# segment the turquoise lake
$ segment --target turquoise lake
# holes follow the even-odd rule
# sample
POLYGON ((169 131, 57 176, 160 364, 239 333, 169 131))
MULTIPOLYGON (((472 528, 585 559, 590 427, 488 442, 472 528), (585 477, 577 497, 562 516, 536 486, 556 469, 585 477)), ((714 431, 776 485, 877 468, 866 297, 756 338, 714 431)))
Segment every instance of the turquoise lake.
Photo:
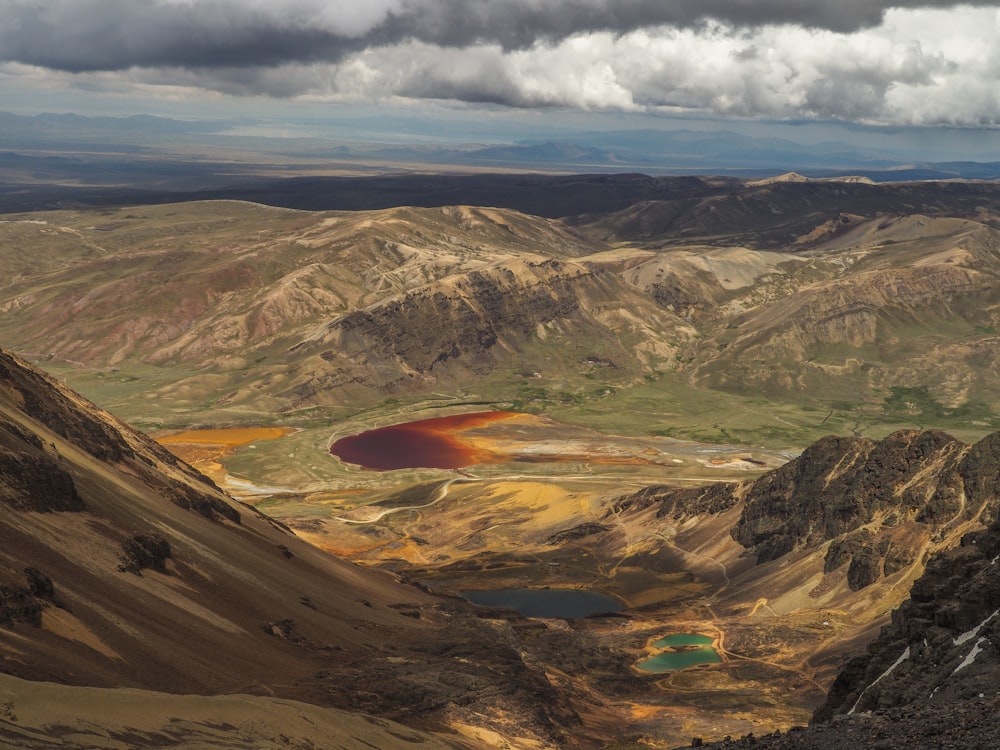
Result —
POLYGON ((646 672, 659 673, 678 670, 700 665, 721 663, 722 659, 712 646, 700 646, 700 647, 678 651, 666 651, 648 658, 638 663, 636 667, 646 672))
POLYGON ((664 648, 711 645, 714 641, 714 637, 698 634, 688 634, 673 634, 660 639, 651 645, 655 648, 664 648))
POLYGON ((700 665, 722 663, 722 658, 712 645, 716 639, 712 636, 692 633, 674 633, 652 643, 651 648, 664 650, 637 663, 636 667, 641 670, 653 673, 660 673, 679 670, 700 665))

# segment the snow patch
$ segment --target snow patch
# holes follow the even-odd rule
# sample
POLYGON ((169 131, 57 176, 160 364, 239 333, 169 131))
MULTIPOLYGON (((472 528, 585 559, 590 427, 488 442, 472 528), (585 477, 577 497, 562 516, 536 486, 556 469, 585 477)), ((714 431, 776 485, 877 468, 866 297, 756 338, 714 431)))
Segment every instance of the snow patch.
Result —
POLYGON ((965 658, 953 671, 951 674, 953 675, 962 669, 972 664, 975 660, 979 653, 983 650, 982 645, 989 640, 985 636, 979 638, 965 658))
POLYGON ((986 618, 974 628, 954 638, 953 643, 955 646, 960 645, 978 636, 979 632, 986 624, 1000 613, 1000 608, 999 608, 986 618))
POLYGON ((897 660, 869 685, 862 690, 856 702, 848 712, 848 714, 853 714, 857 708, 866 692, 892 673, 896 668, 910 656, 910 648, 908 645, 904 651, 897 660))

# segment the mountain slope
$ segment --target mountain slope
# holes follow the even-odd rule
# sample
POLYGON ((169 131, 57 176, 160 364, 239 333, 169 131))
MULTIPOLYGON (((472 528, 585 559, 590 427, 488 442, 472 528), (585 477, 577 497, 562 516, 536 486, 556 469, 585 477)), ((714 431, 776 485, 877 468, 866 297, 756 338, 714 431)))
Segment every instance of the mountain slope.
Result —
POLYGON ((4 506, 3 576, 15 607, 6 609, 4 620, 31 624, 30 638, 5 639, 9 672, 36 679, 69 679, 63 664, 72 664, 77 682, 215 693, 263 682, 291 682, 305 671, 307 653, 272 635, 268 623, 294 620, 297 638, 356 650, 380 642, 373 632, 419 627, 385 605, 403 600, 421 603, 426 597, 316 552, 252 509, 239 506, 151 441, 115 422, 5 353, 0 358, 4 506), (193 668, 218 659, 211 671, 193 668), (297 581, 297 590, 287 587, 289 577, 297 581), (24 574, 25 565, 37 572, 24 574))
POLYGON ((298 748, 335 747, 351 750, 411 750, 418 747, 439 750, 457 747, 449 742, 387 720, 288 700, 246 695, 208 696, 184 696, 123 688, 86 688, 27 681, 0 674, 0 747, 22 750, 88 750, 126 747, 135 750, 169 747, 173 750, 257 750, 268 747, 298 748))
MULTIPOLYGON (((930 561, 923 576, 913 585, 909 600, 893 613, 892 623, 868 649, 868 653, 853 660, 839 676, 817 718, 829 718, 832 714, 911 705, 940 705, 994 694, 1000 666, 996 644, 1000 641, 997 618, 1000 601, 1000 580, 996 567, 1000 550, 1000 528, 995 521, 985 529, 963 537, 961 545, 943 552, 930 561)), ((990 469, 976 477, 976 483, 995 497, 1000 491, 1000 473, 996 468, 1000 453, 1000 438, 977 445, 980 458, 990 462, 990 469)))
POLYGON ((89 364, 116 363, 129 356, 154 361, 172 360, 199 367, 225 357, 248 357, 278 340, 289 341, 306 327, 426 283, 519 256, 575 257, 602 247, 571 233, 557 223, 508 211, 472 208, 406 209, 358 213, 309 213, 228 202, 101 212, 33 215, 0 226, 11 261, 0 272, 8 342, 24 346, 44 339, 47 353, 89 364))
MULTIPOLYGON (((875 436, 888 425, 964 429, 971 425, 987 428, 999 426, 1000 354, 1000 234, 988 215, 977 220, 916 214, 868 218, 845 214, 816 226, 781 252, 699 244, 636 253, 622 269, 622 277, 668 311, 678 315, 697 332, 658 364, 700 389, 726 392, 755 400, 762 395, 830 415, 841 414, 847 419, 844 429, 874 428, 875 436)), ((739 437, 731 429, 729 439, 756 441, 758 436, 739 437)))
MULTIPOLYGON (((621 281, 616 274, 581 263, 517 259, 438 281, 368 308, 335 318, 288 351, 302 362, 288 369, 291 390, 278 395, 291 395, 294 403, 335 403, 363 388, 369 393, 421 392, 441 383, 461 382, 511 368, 511 362, 550 378, 585 369, 596 361, 637 378, 646 358, 671 331, 681 338, 691 334, 690 326, 668 311, 663 311, 621 281), (547 352, 557 341, 563 355, 554 359, 547 352)), ((659 355, 671 347, 661 343, 659 355)))
POLYGON ((614 244, 631 243, 654 248, 677 243, 706 242, 723 245, 747 245, 760 249, 780 249, 788 247, 820 225, 843 214, 872 218, 896 214, 922 214, 974 218, 984 212, 995 214, 1000 206, 1000 188, 993 182, 904 182, 869 184, 836 180, 832 181, 778 181, 732 184, 712 195, 693 192, 686 196, 671 195, 666 199, 639 200, 619 211, 573 217, 568 220, 586 234, 614 244))
POLYGON ((313 214, 224 202, 87 214, 60 213, 5 222, 0 228, 17 260, 0 275, 4 340, 34 356, 112 378, 120 367, 127 383, 150 378, 153 386, 131 396, 204 409, 208 403, 271 413, 304 406, 370 403, 396 391, 432 388, 442 380, 467 379, 502 367, 538 370, 549 357, 537 350, 556 337, 577 353, 575 362, 551 362, 558 376, 564 369, 577 379, 590 369, 587 358, 617 362, 624 380, 637 379, 648 358, 641 348, 670 350, 664 331, 678 331, 679 341, 691 334, 689 327, 620 280, 614 272, 577 260, 605 248, 576 234, 558 222, 489 208, 397 209, 376 212, 313 214), (422 341, 404 341, 412 330, 421 333, 422 341))
POLYGON ((848 613, 849 619, 812 662, 831 668, 830 658, 863 644, 872 636, 872 628, 885 622, 890 608, 904 601, 931 554, 960 546, 967 535, 994 523, 1000 508, 997 478, 1000 474, 999 432, 971 446, 938 431, 900 431, 878 442, 863 438, 829 437, 811 445, 798 457, 754 480, 687 489, 656 485, 616 499, 604 518, 639 532, 657 529, 668 545, 643 563, 656 570, 675 563, 667 550, 685 550, 684 568, 718 580, 721 565, 725 581, 714 601, 716 611, 742 612, 754 601, 765 601, 774 616, 829 609, 848 613))
POLYGON ((699 354, 694 378, 718 387, 757 388, 776 391, 799 391, 861 382, 868 389, 888 385, 921 386, 927 358, 933 358, 939 378, 934 387, 941 402, 955 404, 994 390, 997 384, 989 367, 974 366, 996 346, 994 319, 1000 306, 1000 237, 995 229, 970 221, 909 216, 860 223, 850 230, 801 254, 799 265, 786 267, 792 278, 784 279, 785 292, 775 289, 768 301, 764 290, 756 290, 764 299, 729 320, 729 330, 714 337, 715 348, 705 347, 699 354))

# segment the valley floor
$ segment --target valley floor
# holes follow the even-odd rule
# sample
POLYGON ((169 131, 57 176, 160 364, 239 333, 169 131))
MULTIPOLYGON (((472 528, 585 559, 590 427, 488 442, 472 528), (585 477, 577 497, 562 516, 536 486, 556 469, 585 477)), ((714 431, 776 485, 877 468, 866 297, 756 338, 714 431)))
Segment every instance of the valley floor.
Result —
POLYGON ((233 477, 225 467, 252 453, 252 467, 266 464, 262 454, 284 455, 302 436, 260 430, 187 432, 161 435, 160 440, 248 502, 292 527, 298 535, 321 548, 364 565, 383 567, 438 594, 454 596, 469 590, 584 590, 600 592, 622 602, 623 612, 571 620, 525 618, 510 610, 482 608, 479 616, 512 632, 532 663, 542 664, 550 682, 568 696, 585 725, 579 735, 595 748, 627 734, 661 748, 675 747, 696 736, 708 739, 766 733, 805 722, 821 702, 844 653, 869 634, 872 617, 826 606, 829 597, 793 599, 782 590, 774 603, 728 531, 735 513, 675 524, 615 509, 615 498, 658 482, 697 487, 713 480, 741 481, 784 463, 793 453, 660 439, 607 436, 529 415, 517 419, 480 426, 465 437, 483 449, 534 457, 530 463, 509 462, 449 471, 346 472, 336 487, 270 487, 269 476, 233 477), (657 674, 641 670, 636 665, 661 650, 651 645, 670 633, 710 634, 722 663, 657 674))

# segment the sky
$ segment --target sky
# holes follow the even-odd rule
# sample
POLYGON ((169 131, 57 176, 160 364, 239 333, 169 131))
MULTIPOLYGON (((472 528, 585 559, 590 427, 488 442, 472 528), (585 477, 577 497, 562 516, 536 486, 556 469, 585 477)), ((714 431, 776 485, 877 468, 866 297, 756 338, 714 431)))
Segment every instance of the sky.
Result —
POLYGON ((0 0, 0 108, 27 114, 40 111, 151 112, 184 116, 337 116, 352 112, 454 112, 468 119, 542 118, 586 127, 588 123, 675 123, 700 119, 745 128, 760 124, 836 126, 843 134, 916 127, 930 142, 935 132, 987 134, 990 144, 1000 123, 1000 2, 841 0, 0 0))

